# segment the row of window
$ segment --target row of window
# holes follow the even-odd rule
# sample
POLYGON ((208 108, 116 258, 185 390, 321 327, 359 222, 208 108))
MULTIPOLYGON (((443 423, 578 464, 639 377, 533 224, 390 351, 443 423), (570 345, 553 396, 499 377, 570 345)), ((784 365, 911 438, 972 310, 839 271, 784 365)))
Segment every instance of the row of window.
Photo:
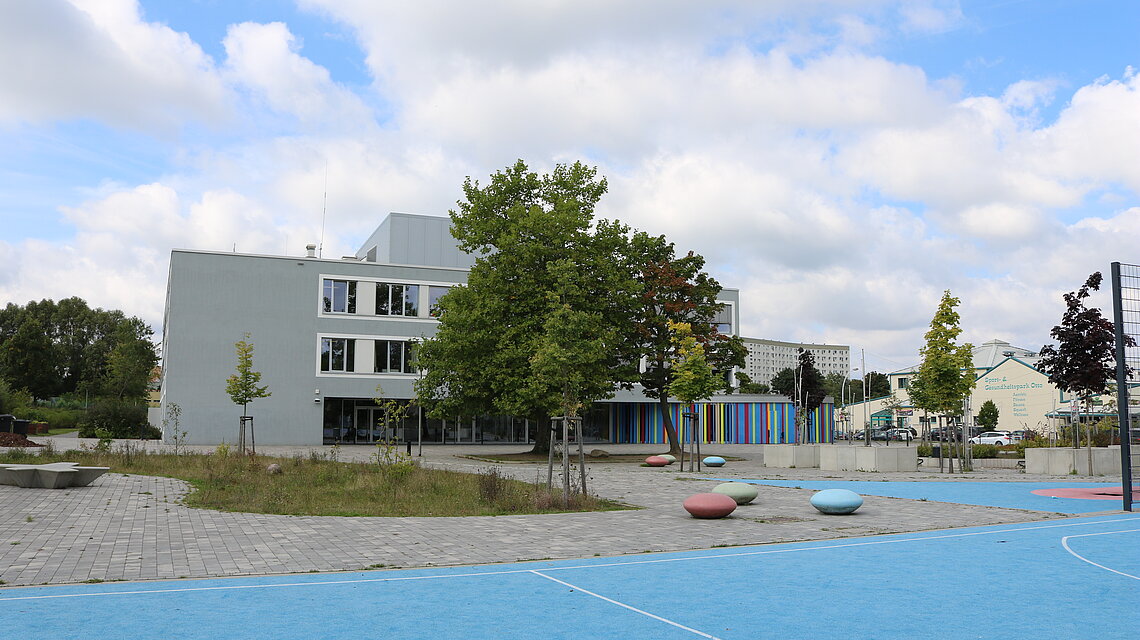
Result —
MULTIPOLYGON (((327 313, 357 314, 357 286, 374 286, 376 294, 373 314, 387 316, 420 317, 420 285, 388 283, 367 283, 348 280, 324 279, 323 284, 323 310, 327 313)), ((437 302, 448 291, 449 287, 443 286, 427 286, 427 316, 438 317, 437 302)))
POLYGON ((372 373, 415 373, 414 356, 414 345, 411 341, 391 340, 360 340, 349 338, 322 338, 320 368, 322 372, 347 373, 356 372, 356 356, 357 342, 361 342, 365 349, 370 342, 374 352, 372 373))

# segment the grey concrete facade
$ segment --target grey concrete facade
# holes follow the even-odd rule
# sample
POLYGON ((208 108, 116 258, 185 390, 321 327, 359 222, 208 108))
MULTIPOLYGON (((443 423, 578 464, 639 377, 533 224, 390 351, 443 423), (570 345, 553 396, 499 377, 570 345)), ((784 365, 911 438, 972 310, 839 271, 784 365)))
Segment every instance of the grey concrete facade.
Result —
POLYGON ((446 287, 466 282, 466 268, 387 264, 348 259, 337 260, 176 250, 171 256, 164 330, 162 416, 174 402, 182 409, 181 422, 189 444, 214 444, 235 441, 240 410, 225 392, 226 379, 236 368, 235 344, 247 333, 254 348, 254 367, 273 396, 255 401, 249 406, 258 440, 268 444, 301 445, 322 443, 323 401, 330 397, 373 398, 381 384, 387 397, 411 398, 414 373, 375 373, 369 345, 378 339, 399 341, 423 338, 434 334, 436 322, 428 313, 427 294, 432 286, 446 287), (375 315, 375 284, 419 285, 419 314, 407 317, 375 315), (321 349, 323 337, 357 340, 355 372, 321 371, 321 349), (322 290, 326 279, 357 283, 356 309, 354 313, 325 311, 322 290))
MULTIPOLYGON (((330 431, 337 430, 336 439, 364 424, 356 408, 378 396, 378 385, 386 398, 406 400, 413 397, 414 370, 387 371, 377 360, 391 343, 407 344, 434 335, 438 321, 431 314, 432 300, 447 287, 464 284, 474 257, 460 250, 450 234, 448 217, 391 213, 353 256, 337 259, 176 250, 171 254, 163 336, 163 372, 161 406, 151 414, 151 421, 163 430, 168 443, 185 430, 185 444, 204 445, 236 442, 242 408, 234 404, 226 392, 226 380, 237 368, 235 344, 247 335, 254 348, 253 370, 259 371, 272 396, 255 400, 249 405, 257 444, 316 445, 330 441, 330 431), (395 300, 394 287, 416 287, 407 299, 416 302, 414 312, 381 310, 383 300, 395 300), (332 341, 343 346, 346 365, 340 371, 324 359, 332 341), (178 428, 164 419, 175 405, 182 411, 178 428), (330 428, 329 412, 341 411, 336 426, 330 428)), ((737 334, 740 320, 739 290, 723 289, 719 299, 726 305, 716 318, 724 333, 737 334)), ((451 424, 456 439, 475 442, 475 424, 451 424)), ((637 391, 623 394, 616 402, 648 402, 637 391)), ((450 441, 444 424, 441 440, 450 441)))

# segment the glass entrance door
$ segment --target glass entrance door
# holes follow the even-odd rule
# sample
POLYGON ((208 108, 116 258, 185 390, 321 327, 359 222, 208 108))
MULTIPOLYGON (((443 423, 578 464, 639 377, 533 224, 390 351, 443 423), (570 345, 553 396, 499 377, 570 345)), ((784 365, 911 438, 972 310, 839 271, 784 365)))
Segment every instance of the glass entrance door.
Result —
POLYGON ((357 407, 356 411, 355 432, 355 437, 346 440, 360 444, 369 444, 381 441, 396 442, 401 424, 399 415, 393 415, 386 422, 384 409, 377 407, 357 407))

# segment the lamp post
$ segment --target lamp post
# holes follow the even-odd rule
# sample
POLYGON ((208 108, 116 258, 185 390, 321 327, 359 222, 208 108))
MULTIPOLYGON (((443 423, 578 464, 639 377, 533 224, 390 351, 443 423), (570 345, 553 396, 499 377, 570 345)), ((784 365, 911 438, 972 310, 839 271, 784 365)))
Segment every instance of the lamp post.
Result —
POLYGON ((862 382, 863 394, 864 433, 864 446, 871 447, 871 430, 867 415, 867 375, 865 369, 865 350, 861 348, 861 366, 863 370, 862 382))
MULTIPOLYGON (((850 427, 853 422, 848 414, 847 409, 850 404, 844 390, 848 388, 850 380, 850 373, 845 378, 841 386, 840 400, 842 407, 841 411, 844 419, 846 434, 846 438, 849 442, 853 442, 853 431, 850 427)), ((855 368, 852 372, 860 371, 860 368, 855 368)))

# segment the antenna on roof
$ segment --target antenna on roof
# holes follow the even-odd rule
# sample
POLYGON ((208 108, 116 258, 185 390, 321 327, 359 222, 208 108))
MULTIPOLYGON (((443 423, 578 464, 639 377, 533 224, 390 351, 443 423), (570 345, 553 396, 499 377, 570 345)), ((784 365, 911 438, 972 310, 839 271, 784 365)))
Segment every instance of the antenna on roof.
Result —
POLYGON ((323 244, 327 206, 327 186, 328 162, 326 157, 324 177, 324 188, 322 206, 322 219, 320 239, 318 250, 318 257, 322 257, 323 253, 323 244))

